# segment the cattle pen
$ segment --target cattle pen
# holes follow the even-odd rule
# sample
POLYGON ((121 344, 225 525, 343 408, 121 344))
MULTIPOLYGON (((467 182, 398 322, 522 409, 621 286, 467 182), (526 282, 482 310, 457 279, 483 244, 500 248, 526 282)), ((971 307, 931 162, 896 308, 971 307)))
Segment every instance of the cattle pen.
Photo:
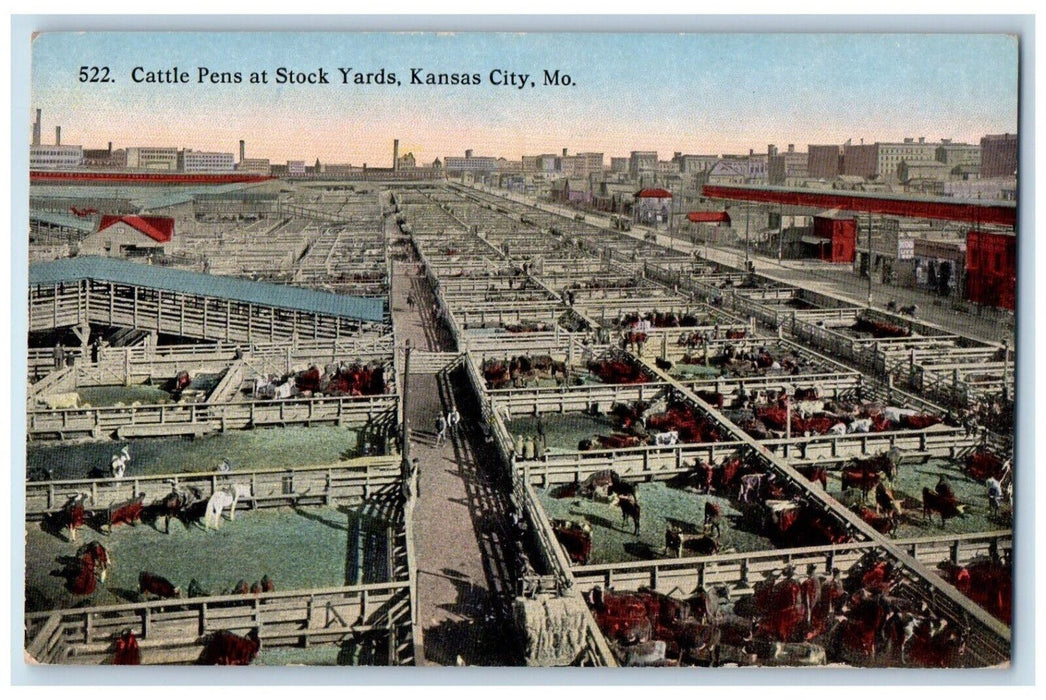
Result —
MULTIPOLYGON (((25 484, 28 579, 37 589, 26 607, 25 652, 39 664, 110 664, 120 635, 131 632, 146 664, 197 662, 215 634, 258 635, 261 663, 633 666, 634 646, 600 602, 606 596, 657 596, 671 607, 723 588, 734 601, 758 598, 761 584, 807 570, 809 578, 862 577, 870 565, 888 568, 897 609, 961 630, 965 653, 953 665, 987 668, 1010 660, 1010 627, 954 573, 985 565, 1009 574, 1014 541, 1007 508, 989 514, 973 464, 1012 464, 1012 437, 994 425, 970 426, 958 413, 997 394, 1013 399, 1014 351, 936 326, 668 248, 642 237, 454 182, 287 183, 285 193, 262 188, 225 211, 221 192, 183 200, 191 262, 151 265, 85 256, 30 267, 27 421, 30 470, 25 484), (212 531, 183 511, 169 524, 112 525, 113 509, 130 502, 155 510, 173 494, 201 506, 224 493, 236 494, 238 515, 212 531), (78 557, 80 543, 94 539, 116 554, 116 572, 91 595, 63 589, 46 567, 78 557), (140 600, 131 569, 163 566, 174 584, 203 583, 195 597, 140 600), (879 518, 879 468, 867 475, 865 464, 884 465, 899 513, 891 531, 879 518), (291 582, 277 591, 227 592, 235 578, 264 575, 291 582), (928 509, 937 481, 964 503, 962 516, 928 509), (238 553, 231 565, 199 563, 210 542, 238 553), (86 509, 77 540, 67 526, 76 503, 86 509), (644 514, 623 525, 630 499, 644 514), (706 536, 707 552, 683 547, 706 536), (263 231, 272 235, 254 251, 250 243, 263 231), (130 466, 115 470, 125 446, 130 466), (867 489, 843 487, 862 476, 867 489)), ((826 632, 810 637, 834 665, 899 665, 899 658, 838 651, 826 632)), ((770 664, 751 649, 750 655, 661 658, 662 665, 770 664)), ((795 642, 766 632, 772 616, 763 610, 751 618, 761 644, 795 642)))

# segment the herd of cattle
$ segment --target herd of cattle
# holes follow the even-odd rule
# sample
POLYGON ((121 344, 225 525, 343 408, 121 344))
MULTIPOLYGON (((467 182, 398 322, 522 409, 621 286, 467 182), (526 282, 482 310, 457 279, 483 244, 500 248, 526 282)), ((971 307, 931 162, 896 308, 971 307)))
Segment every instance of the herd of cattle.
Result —
POLYGON ((78 530, 86 525, 103 534, 110 534, 115 526, 124 524, 135 525, 142 521, 156 525, 162 519, 164 523, 164 531, 168 533, 171 518, 178 519, 186 525, 202 521, 205 529, 218 529, 224 512, 229 510, 229 520, 235 520, 235 511, 237 504, 251 498, 249 485, 226 483, 218 488, 209 498, 203 498, 199 489, 193 486, 174 487, 170 493, 148 505, 145 504, 145 494, 141 493, 123 501, 112 503, 102 509, 88 510, 87 506, 92 497, 88 492, 74 493, 68 496, 60 509, 46 515, 44 519, 44 529, 56 535, 65 530, 68 534, 68 541, 76 541, 78 530))
MULTIPOLYGON (((633 592, 593 589, 585 596, 598 624, 621 663, 628 666, 705 665, 815 666, 839 662, 862 666, 904 666, 946 668, 963 666, 968 629, 933 612, 899 568, 870 551, 844 577, 838 569, 822 573, 811 563, 804 577, 798 577, 792 566, 770 572, 752 587, 741 581, 736 587, 725 585, 701 588, 687 599, 678 599, 646 589, 633 592)), ((1000 563, 986 560, 973 563, 964 569, 1002 571, 1000 563)))
MULTIPOLYGON (((104 583, 115 564, 114 558, 104 545, 94 540, 78 548, 74 556, 59 557, 58 561, 62 568, 52 573, 65 579, 67 590, 77 596, 89 596, 95 593, 99 584, 104 583)), ((203 643, 203 651, 198 663, 210 665, 247 665, 254 659, 261 645, 256 630, 251 630, 245 638, 225 630, 211 634, 203 643)), ((181 589, 159 574, 141 570, 138 579, 138 593, 141 600, 181 598, 181 589)), ((141 663, 141 655, 137 639, 132 630, 126 629, 113 641, 111 663, 117 665, 136 665, 141 663)), ((265 574, 260 581, 251 586, 243 579, 221 595, 257 595, 276 591, 275 583, 265 574)), ((204 590, 194 578, 188 586, 188 598, 211 596, 211 592, 204 590)))
MULTIPOLYGON (((736 524, 767 537, 776 547, 795 547, 837 544, 853 541, 853 531, 846 523, 817 505, 806 493, 787 484, 785 480, 760 468, 757 461, 738 452, 714 465, 697 459, 692 467, 669 480, 668 486, 707 495, 701 523, 666 519, 664 556, 708 555, 720 552, 721 499, 727 499, 741 514, 736 524)), ((836 471, 842 487, 837 498, 881 534, 892 534, 903 520, 909 521, 913 500, 921 509, 921 524, 931 525, 935 516, 940 516, 942 526, 949 518, 964 517, 967 504, 960 502, 947 476, 940 475, 935 485, 922 487, 921 500, 894 490, 902 454, 896 449, 870 457, 850 459, 836 471)), ((622 521, 633 521, 633 532, 638 536, 642 509, 636 486, 612 470, 600 470, 579 481, 558 487, 551 492, 553 498, 585 498, 621 509, 622 521)), ((990 510, 997 514, 999 503, 992 503, 993 491, 998 502, 1009 498, 1012 508, 1012 469, 1000 459, 987 451, 977 451, 966 458, 964 473, 967 479, 986 485, 990 510)), ((593 529, 584 520, 553 520, 553 530, 573 564, 587 564, 592 550, 593 529)), ((802 465, 797 471, 827 492, 828 468, 820 465, 802 465)))
POLYGON ((299 396, 307 397, 316 396, 365 396, 389 393, 390 389, 386 384, 384 365, 377 362, 366 364, 357 362, 351 365, 339 364, 329 364, 323 369, 313 366, 306 370, 282 376, 273 375, 255 378, 251 393, 252 397, 258 399, 287 399, 299 396))
POLYGON ((742 399, 723 413, 755 439, 773 439, 787 436, 840 435, 907 430, 923 430, 945 422, 945 417, 908 408, 889 406, 879 402, 867 401, 822 400, 815 398, 801 400, 781 394, 775 399, 759 396, 758 402, 742 399))
POLYGON ((554 360, 550 355, 521 355, 512 357, 507 361, 488 359, 483 362, 481 369, 488 387, 492 389, 501 389, 509 387, 521 388, 542 380, 554 380, 561 384, 567 377, 566 362, 554 360))
MULTIPOLYGON (((671 487, 703 489, 706 494, 719 493, 731 499, 731 503, 742 513, 739 523, 766 536, 777 546, 792 547, 838 544, 851 541, 853 536, 839 519, 826 513, 803 494, 789 488, 774 476, 758 469, 752 460, 736 455, 715 466, 702 463, 668 482, 671 487)), ((590 475, 583 481, 567 484, 551 491, 552 498, 586 498, 619 508, 623 522, 632 521, 634 535, 639 535, 642 510, 636 485, 625 480, 613 470, 601 470, 590 475)), ((718 500, 706 499, 700 523, 666 519, 663 556, 710 555, 720 552, 722 510, 718 500)), ((553 520, 553 529, 569 558, 574 564, 587 564, 591 553, 593 530, 586 522, 575 520, 553 520)))
POLYGON ((869 319, 861 317, 857 319, 855 323, 850 328, 858 333, 866 333, 877 339, 884 338, 900 338, 907 337, 911 335, 910 329, 886 322, 869 319))
MULTIPOLYGON (((203 641, 203 650, 197 662, 201 665, 249 665, 256 657, 261 647, 260 639, 256 629, 252 629, 242 636, 224 629, 210 634, 203 641)), ((112 644, 110 661, 111 665, 141 665, 141 652, 137 637, 129 627, 117 635, 112 644)))
MULTIPOLYGON (((701 399, 722 410, 724 415, 756 439, 771 439, 789 436, 838 435, 904 430, 922 430, 947 422, 948 418, 911 409, 869 402, 818 399, 815 389, 797 389, 793 396, 762 391, 739 395, 726 407, 724 394, 705 390, 697 391, 701 399)), ((629 404, 614 404, 609 411, 616 430, 609 435, 598 435, 580 441, 578 449, 582 451, 601 448, 614 449, 644 445, 668 446, 678 443, 708 443, 724 440, 722 430, 694 406, 682 401, 674 401, 666 406, 637 400, 629 404)))

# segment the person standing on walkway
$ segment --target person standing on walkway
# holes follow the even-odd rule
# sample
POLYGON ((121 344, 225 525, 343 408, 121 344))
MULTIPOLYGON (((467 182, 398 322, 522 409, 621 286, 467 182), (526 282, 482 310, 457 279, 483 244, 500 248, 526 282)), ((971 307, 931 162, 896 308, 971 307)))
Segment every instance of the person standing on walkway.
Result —
POLYGON ((460 414, 455 406, 453 406, 447 417, 447 421, 450 434, 455 440, 458 436, 459 426, 461 419, 460 414))
POLYGON ((446 442, 447 432, 447 421, 441 412, 436 419, 436 437, 435 446, 438 447, 446 442))
POLYGON ((535 443, 533 438, 529 435, 527 435, 524 444, 524 459, 529 461, 535 459, 535 443))
POLYGON ((415 302, 412 290, 407 294, 407 303, 410 310, 413 311, 415 306, 415 302))

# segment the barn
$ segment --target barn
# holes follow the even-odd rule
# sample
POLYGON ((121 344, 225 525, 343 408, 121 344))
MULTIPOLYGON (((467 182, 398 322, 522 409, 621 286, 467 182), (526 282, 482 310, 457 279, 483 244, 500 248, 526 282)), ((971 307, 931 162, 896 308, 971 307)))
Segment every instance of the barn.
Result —
POLYGON ((174 219, 169 217, 126 215, 121 216, 107 215, 101 217, 97 231, 86 237, 80 244, 80 254, 113 257, 143 257, 168 251, 172 244, 174 229, 174 219))

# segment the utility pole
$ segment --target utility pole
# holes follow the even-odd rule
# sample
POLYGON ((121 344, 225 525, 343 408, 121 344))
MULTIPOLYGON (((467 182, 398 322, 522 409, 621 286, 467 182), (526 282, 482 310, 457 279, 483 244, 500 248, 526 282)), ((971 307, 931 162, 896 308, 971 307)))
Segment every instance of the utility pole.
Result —
POLYGON ((745 242, 745 254, 746 272, 748 267, 750 254, 750 232, 749 228, 750 214, 750 208, 749 203, 745 202, 746 223, 745 242))
MULTIPOLYGON (((872 213, 869 213, 867 245, 868 245, 867 260, 868 283, 867 292, 867 305, 870 309, 872 305, 872 275, 873 271, 872 248, 872 226, 871 219, 872 213)), ((859 213, 855 218, 859 224, 859 213)))
POLYGON ((402 447, 401 452, 402 456, 401 471, 404 479, 410 478, 411 471, 409 430, 408 421, 408 403, 410 382, 409 377, 409 370, 410 358, 412 349, 410 339, 406 339, 404 349, 405 357, 403 375, 401 379, 403 384, 402 401, 401 443, 402 447))
POLYGON ((778 261, 780 264, 783 260, 783 203, 779 207, 779 220, 778 243, 779 241, 778 250, 778 261))

